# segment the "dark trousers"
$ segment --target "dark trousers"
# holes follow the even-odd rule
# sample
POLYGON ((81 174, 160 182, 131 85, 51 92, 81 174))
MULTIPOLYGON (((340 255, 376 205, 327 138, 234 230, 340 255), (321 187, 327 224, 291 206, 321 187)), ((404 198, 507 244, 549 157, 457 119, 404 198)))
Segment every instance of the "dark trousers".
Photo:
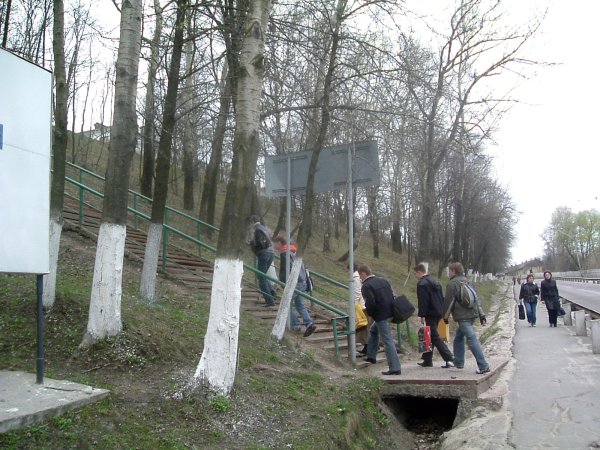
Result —
POLYGON ((554 309, 548 309, 549 323, 552 325, 557 325, 557 320, 558 310, 554 309))
MULTIPOLYGON (((453 361, 454 357, 452 353, 446 344, 440 336, 438 332, 438 325, 441 318, 437 317, 425 317, 425 324, 430 327, 431 335, 431 339, 432 349, 436 348, 442 357, 444 361, 453 361)), ((432 363, 433 355, 433 351, 429 352, 422 353, 422 358, 424 363, 428 364, 432 363)))

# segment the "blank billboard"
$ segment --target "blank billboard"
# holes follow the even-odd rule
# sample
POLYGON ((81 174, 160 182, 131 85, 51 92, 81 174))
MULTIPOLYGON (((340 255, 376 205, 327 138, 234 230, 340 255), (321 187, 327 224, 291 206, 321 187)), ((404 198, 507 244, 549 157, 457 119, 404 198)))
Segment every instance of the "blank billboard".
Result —
POLYGON ((51 133, 52 77, 51 73, 0 48, 0 272, 44 274, 49 271, 49 197, 50 175, 51 133))

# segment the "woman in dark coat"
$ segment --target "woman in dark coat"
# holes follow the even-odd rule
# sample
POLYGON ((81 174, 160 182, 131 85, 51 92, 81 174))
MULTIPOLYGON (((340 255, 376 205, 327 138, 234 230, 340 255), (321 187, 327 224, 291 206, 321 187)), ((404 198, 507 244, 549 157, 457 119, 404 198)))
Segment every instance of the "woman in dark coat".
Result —
POLYGON ((540 290, 541 301, 545 303, 548 312, 550 327, 557 327, 557 318, 560 307, 560 298, 556 283, 556 281, 552 279, 552 273, 549 271, 544 271, 544 279, 541 283, 540 290))
POLYGON ((527 282, 521 285, 519 300, 523 301, 526 310, 527 316, 528 321, 530 326, 535 327, 536 325, 536 310, 538 297, 540 293, 539 287, 534 282, 534 277, 532 273, 527 276, 527 282))

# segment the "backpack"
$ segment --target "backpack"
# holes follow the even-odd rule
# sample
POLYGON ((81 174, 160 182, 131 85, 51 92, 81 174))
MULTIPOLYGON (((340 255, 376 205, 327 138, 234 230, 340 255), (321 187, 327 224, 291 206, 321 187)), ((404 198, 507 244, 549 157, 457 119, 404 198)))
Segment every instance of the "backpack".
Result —
MULTIPOLYGON (((310 293, 312 292, 314 288, 314 284, 311 276, 309 271, 303 263, 302 266, 301 270, 304 269, 304 279, 306 287, 304 292, 310 293)), ((292 264, 293 265, 295 259, 292 253, 290 253, 290 268, 292 264)), ((299 274, 299 279, 301 278, 299 274)))
POLYGON ((305 266, 305 272, 306 288, 306 292, 312 292, 314 288, 314 285, 313 280, 308 269, 305 266))
POLYGON ((256 228, 254 233, 253 248, 256 251, 261 251, 269 248, 271 244, 270 240, 264 231, 259 228, 256 228))
POLYGON ((407 320, 412 316, 415 311, 415 307, 404 294, 393 298, 392 303, 392 323, 398 324, 403 322, 407 320))
POLYGON ((478 301, 478 296, 474 287, 466 281, 462 281, 460 288, 460 295, 458 301, 460 305, 464 308, 471 309, 475 308, 478 301))

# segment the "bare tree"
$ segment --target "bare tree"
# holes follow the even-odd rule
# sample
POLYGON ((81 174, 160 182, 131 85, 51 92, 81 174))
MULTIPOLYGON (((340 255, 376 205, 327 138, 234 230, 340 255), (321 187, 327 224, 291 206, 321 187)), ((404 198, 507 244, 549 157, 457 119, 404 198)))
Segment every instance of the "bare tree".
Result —
POLYGON ((140 176, 140 190, 143 195, 151 198, 154 172, 155 146, 155 121, 156 117, 155 96, 155 82, 159 65, 159 58, 160 40, 163 24, 163 10, 160 4, 159 0, 154 0, 155 22, 155 26, 152 40, 149 43, 150 50, 149 63, 144 106, 144 125, 142 141, 142 168, 140 176))
POLYGON ((200 218, 209 223, 215 223, 215 216, 216 204, 219 181, 219 173, 223 158, 223 147, 232 100, 232 94, 233 82, 229 68, 229 61, 236 61, 235 57, 229 57, 225 63, 221 74, 219 108, 214 132, 211 143, 211 152, 209 161, 203 183, 202 194, 199 214, 200 218))
POLYGON ((206 384, 210 389, 228 396, 233 386, 237 362, 239 319, 243 265, 241 254, 245 232, 248 193, 253 189, 256 166, 260 144, 259 137, 260 103, 264 71, 264 51, 267 22, 271 9, 271 0, 257 0, 252 2, 239 2, 235 12, 240 19, 241 45, 239 56, 239 70, 234 74, 237 79, 236 100, 236 125, 233 148, 234 153, 225 202, 224 213, 214 267, 210 315, 202 355, 193 378, 198 382, 206 384))
POLYGON ((53 141, 52 145, 53 153, 52 165, 53 169, 50 199, 50 245, 49 272, 44 278, 44 284, 43 305, 46 310, 51 309, 54 304, 57 270, 58 256, 63 222, 62 217, 64 198, 66 151, 67 147, 68 85, 65 66, 64 43, 64 4, 62 0, 54 0, 53 13, 53 39, 55 92, 53 141))
POLYGON ((123 263, 127 217, 127 205, 131 163, 136 145, 137 125, 135 104, 141 41, 142 6, 140 0, 130 0, 122 3, 121 12, 119 49, 116 63, 115 100, 113 119, 110 136, 110 150, 106 174, 105 193, 103 204, 102 222, 99 231, 87 328, 81 345, 85 347, 99 340, 116 335, 122 330, 121 311, 121 292, 123 263))
POLYGON ((188 0, 177 0, 176 4, 177 8, 171 60, 168 76, 167 90, 163 112, 161 135, 158 148, 156 171, 156 180, 154 188, 151 218, 146 243, 140 288, 140 293, 142 297, 151 302, 155 300, 156 296, 155 290, 158 259, 162 235, 165 209, 167 199, 169 175, 171 167, 171 151, 176 118, 177 97, 180 78, 180 70, 184 39, 184 25, 188 0))
MULTIPOLYGON (((401 56, 401 64, 408 74, 408 90, 419 108, 423 124, 424 143, 421 150, 423 177, 421 201, 421 216, 419 229, 418 260, 428 260, 432 253, 432 225, 434 216, 436 180, 439 170, 459 132, 463 116, 469 111, 474 115, 479 107, 480 118, 488 114, 490 110, 502 104, 506 99, 479 94, 475 88, 488 79, 508 69, 517 70, 522 64, 530 62, 521 58, 523 46, 537 29, 537 23, 525 30, 514 30, 504 31, 499 25, 501 17, 499 2, 485 0, 462 0, 450 19, 450 29, 436 56, 436 61, 420 72, 416 72, 415 60, 409 57, 414 54, 407 46, 401 56), (458 92, 453 87, 458 85, 463 88, 458 92), (459 84, 455 81, 457 77, 461 78, 459 84), (481 111, 482 105, 488 111, 481 111)), ((481 124, 471 122, 472 127, 477 127, 481 124)))
POLYGON ((194 209, 194 200, 195 184, 198 172, 197 143, 195 130, 196 104, 196 97, 194 94, 194 78, 193 68, 195 48, 194 43, 191 39, 186 42, 185 46, 186 64, 183 91, 181 95, 183 104, 188 112, 183 114, 182 119, 183 123, 182 154, 183 152, 182 167, 184 175, 184 209, 190 211, 194 209))
POLYGON ((325 141, 331 118, 330 106, 333 79, 340 39, 340 32, 347 5, 347 0, 338 0, 332 15, 328 11, 324 14, 328 19, 323 26, 326 31, 322 50, 317 65, 317 74, 315 94, 315 104, 320 106, 314 110, 310 121, 307 141, 308 147, 313 150, 309 166, 302 220, 298 231, 297 250, 284 290, 274 326, 271 334, 276 339, 280 341, 283 337, 292 299, 303 262, 303 254, 308 244, 312 228, 314 201, 314 182, 320 153, 325 141))

